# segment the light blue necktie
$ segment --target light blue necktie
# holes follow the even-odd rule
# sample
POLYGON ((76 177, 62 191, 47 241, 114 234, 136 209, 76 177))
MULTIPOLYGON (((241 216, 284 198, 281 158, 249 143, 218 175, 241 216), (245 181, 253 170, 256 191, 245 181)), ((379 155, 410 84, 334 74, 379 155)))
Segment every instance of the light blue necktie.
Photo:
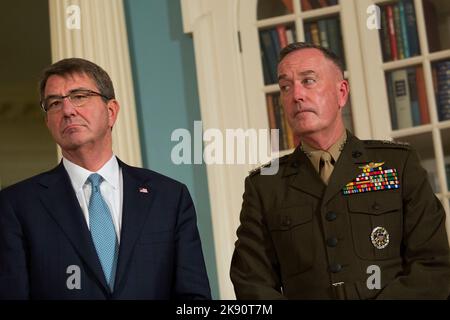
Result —
POLYGON ((88 181, 91 183, 92 189, 89 205, 89 217, 90 231, 106 280, 111 290, 113 290, 118 254, 118 242, 110 210, 109 209, 100 192, 100 185, 103 179, 99 174, 94 173, 89 176, 88 181))

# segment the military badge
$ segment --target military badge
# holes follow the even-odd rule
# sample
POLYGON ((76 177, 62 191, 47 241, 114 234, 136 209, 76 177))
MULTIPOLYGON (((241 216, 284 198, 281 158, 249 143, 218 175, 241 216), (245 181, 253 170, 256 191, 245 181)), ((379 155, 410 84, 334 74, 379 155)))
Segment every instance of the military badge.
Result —
POLYGON ((370 236, 372 244, 374 245, 374 247, 378 249, 382 249, 386 247, 389 243, 389 234, 387 230, 383 227, 377 227, 372 230, 372 231, 370 236))
POLYGON ((395 189, 399 189, 399 182, 396 169, 387 169, 383 168, 384 162, 372 162, 360 167, 363 172, 345 186, 342 190, 343 194, 346 195, 365 192, 384 190, 395 189))

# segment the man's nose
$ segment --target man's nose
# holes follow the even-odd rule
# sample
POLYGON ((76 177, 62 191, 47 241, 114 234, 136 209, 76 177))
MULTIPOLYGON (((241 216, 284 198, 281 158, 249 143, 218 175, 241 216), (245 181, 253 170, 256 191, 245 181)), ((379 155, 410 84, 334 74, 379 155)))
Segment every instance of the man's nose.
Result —
POLYGON ((66 97, 61 101, 62 105, 62 111, 65 116, 70 116, 75 114, 76 113, 76 109, 68 97, 66 97))
POLYGON ((302 85, 300 81, 295 81, 293 85, 294 85, 294 94, 293 96, 295 101, 303 101, 304 99, 305 90, 302 85))

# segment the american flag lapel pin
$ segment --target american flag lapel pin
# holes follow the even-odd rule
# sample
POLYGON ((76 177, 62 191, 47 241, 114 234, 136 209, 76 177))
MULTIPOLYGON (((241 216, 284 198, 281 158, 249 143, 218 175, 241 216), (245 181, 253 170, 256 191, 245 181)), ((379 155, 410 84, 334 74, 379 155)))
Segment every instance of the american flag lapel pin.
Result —
POLYGON ((149 192, 148 188, 142 187, 140 187, 139 190, 140 193, 149 193, 149 192))

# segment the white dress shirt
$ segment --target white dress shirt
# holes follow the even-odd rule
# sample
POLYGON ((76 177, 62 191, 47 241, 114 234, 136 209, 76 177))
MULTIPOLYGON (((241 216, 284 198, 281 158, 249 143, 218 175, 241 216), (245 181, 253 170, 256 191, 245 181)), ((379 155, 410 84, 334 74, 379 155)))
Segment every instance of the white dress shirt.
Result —
POLYGON ((79 203, 85 217, 88 228, 90 229, 88 208, 91 194, 91 183, 86 179, 93 173, 97 173, 104 179, 100 186, 101 193, 111 213, 118 240, 120 243, 120 233, 122 221, 123 186, 122 170, 119 165, 116 157, 113 155, 111 159, 107 162, 96 172, 92 172, 64 158, 63 159, 63 164, 68 174, 77 197, 79 203))

